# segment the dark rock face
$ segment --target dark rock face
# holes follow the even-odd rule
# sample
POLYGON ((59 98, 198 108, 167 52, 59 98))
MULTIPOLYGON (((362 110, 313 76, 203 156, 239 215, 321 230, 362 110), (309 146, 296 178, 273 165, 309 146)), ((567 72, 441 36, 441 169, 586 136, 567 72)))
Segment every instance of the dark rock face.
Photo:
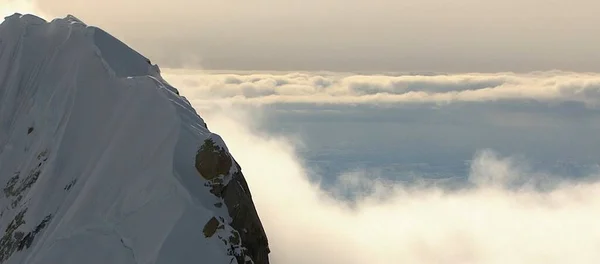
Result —
POLYGON ((228 208, 229 213, 233 220, 231 224, 240 234, 242 240, 242 244, 246 247, 255 263, 269 263, 268 258, 268 254, 270 251, 268 247, 268 241, 263 227, 251 198, 251 194, 245 179, 238 164, 236 163, 239 169, 233 176, 230 182, 225 187, 222 193, 222 196, 228 208))
MULTIPOLYGON (((16 252, 25 250, 31 247, 37 235, 44 230, 52 218, 52 213, 43 218, 33 230, 28 231, 24 230, 23 226, 26 222, 26 218, 27 206, 16 213, 10 223, 6 227, 0 226, 0 230, 4 228, 4 233, 0 239, 0 264, 6 261, 16 252)), ((4 198, 10 200, 10 207, 0 208, 0 218, 11 212, 15 212, 19 207, 23 207, 23 197, 26 196, 30 188, 35 185, 43 170, 48 159, 49 151, 46 149, 37 154, 37 158, 32 165, 32 169, 27 173, 15 172, 13 176, 9 179, 3 189, 4 198)))
POLYGON ((207 180, 211 180, 221 175, 227 175, 229 172, 232 165, 231 158, 225 150, 219 146, 215 145, 215 142, 209 139, 207 139, 197 153, 195 162, 196 168, 201 175, 207 180))
MULTIPOLYGON (((265 232, 253 202, 248 185, 241 171, 241 167, 233 159, 229 153, 223 148, 216 145, 211 139, 207 139, 198 152, 196 158, 196 168, 204 178, 210 181, 211 191, 214 195, 223 199, 225 204, 232 219, 231 225, 239 234, 242 246, 246 248, 244 254, 252 259, 255 264, 269 264, 268 255, 270 251, 268 245, 268 240, 265 232), (223 177, 231 176, 230 180, 227 184, 223 184, 223 177), (230 176, 229 171, 235 171, 230 176), (234 162, 236 167, 232 169, 234 162)), ((245 256, 236 256, 238 263, 246 263, 245 256)))
POLYGON ((52 218, 51 214, 46 216, 34 229, 28 232, 20 231, 22 225, 26 224, 25 215, 28 209, 23 209, 14 217, 6 228, 5 232, 0 241, 0 263, 3 263, 11 257, 15 252, 27 249, 31 247, 36 236, 48 225, 52 218))
POLYGON ((205 226, 204 225, 203 232, 205 236, 205 237, 209 237, 213 236, 219 226, 219 221, 214 217, 213 216, 205 226))

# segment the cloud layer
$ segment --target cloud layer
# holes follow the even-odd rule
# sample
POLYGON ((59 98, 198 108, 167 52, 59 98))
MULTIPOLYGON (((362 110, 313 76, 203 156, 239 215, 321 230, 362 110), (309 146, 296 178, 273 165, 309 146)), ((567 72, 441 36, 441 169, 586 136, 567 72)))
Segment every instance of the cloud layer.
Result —
POLYGON ((600 75, 592 73, 548 72, 538 72, 526 74, 503 73, 491 74, 425 75, 362 75, 327 73, 277 73, 207 74, 200 71, 180 70, 165 70, 165 76, 177 87, 184 87, 191 92, 190 96, 195 100, 234 102, 246 104, 301 103, 336 104, 434 103, 443 104, 454 102, 478 102, 508 100, 551 102, 579 102, 594 107, 600 100, 600 75))
POLYGON ((497 155, 493 151, 485 150, 475 155, 469 178, 475 187, 454 191, 450 191, 432 187, 412 187, 375 181, 366 181, 361 172, 347 173, 336 187, 341 191, 361 192, 362 196, 353 204, 336 199, 308 180, 310 172, 295 152, 295 145, 284 137, 273 137, 256 129, 256 123, 262 121, 251 112, 240 112, 232 108, 203 115, 212 129, 223 136, 233 154, 240 163, 252 189, 254 199, 270 239, 273 263, 293 264, 308 263, 385 263, 402 263, 437 264, 444 263, 511 264, 596 263, 600 256, 600 229, 598 208, 600 204, 600 183, 556 183, 551 191, 537 191, 531 178, 544 182, 544 173, 531 171, 515 159, 497 155), (518 188, 505 188, 516 183, 518 188))

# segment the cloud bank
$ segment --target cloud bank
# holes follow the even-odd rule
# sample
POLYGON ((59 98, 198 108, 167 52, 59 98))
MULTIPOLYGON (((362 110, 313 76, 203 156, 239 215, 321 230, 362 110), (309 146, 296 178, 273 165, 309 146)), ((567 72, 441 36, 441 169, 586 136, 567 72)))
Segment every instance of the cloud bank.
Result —
POLYGON ((576 73, 555 71, 549 72, 537 72, 526 74, 505 73, 487 74, 478 73, 447 75, 366 75, 327 73, 242 73, 238 74, 214 73, 204 73, 200 71, 180 70, 166 70, 164 75, 177 87, 185 87, 190 92, 189 96, 198 103, 219 101, 223 102, 262 105, 280 103, 341 104, 398 104, 421 103, 444 104, 455 102, 478 102, 515 100, 519 101, 558 102, 577 102, 592 106, 597 105, 600 100, 600 75, 593 73, 576 73))
POLYGON ((532 171, 523 163, 514 158, 499 155, 488 149, 474 154, 474 161, 468 177, 474 187, 453 191, 427 186, 406 186, 386 182, 366 180, 362 171, 347 172, 335 188, 339 191, 361 192, 355 203, 338 200, 308 180, 311 173, 297 154, 295 143, 283 137, 274 137, 259 130, 257 124, 262 123, 260 112, 223 107, 216 111, 202 113, 211 129, 223 136, 233 154, 242 166, 264 225, 270 239, 273 263, 291 264, 318 263, 382 263, 439 264, 443 263, 512 264, 559 264, 570 263, 591 264, 600 259, 600 224, 597 220, 600 216, 600 183, 553 183, 551 190, 539 191, 534 185, 552 178, 541 172, 532 171))

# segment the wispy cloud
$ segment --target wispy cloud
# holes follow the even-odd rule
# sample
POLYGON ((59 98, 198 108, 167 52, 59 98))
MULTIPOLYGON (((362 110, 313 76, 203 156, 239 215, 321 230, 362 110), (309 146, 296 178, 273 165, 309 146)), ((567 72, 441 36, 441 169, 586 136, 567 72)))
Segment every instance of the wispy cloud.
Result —
POLYGON ((222 108, 222 111, 206 112, 204 116, 212 130, 223 136, 233 154, 242 166, 249 183, 262 220, 270 238, 273 263, 295 264, 314 263, 409 263, 430 264, 453 263, 502 264, 528 264, 532 263, 557 264, 572 263, 591 264, 600 259, 600 226, 599 221, 600 183, 581 183, 551 182, 552 189, 540 192, 532 185, 555 178, 530 169, 525 162, 487 150, 474 154, 474 161, 468 177, 475 187, 452 191, 428 186, 407 186, 385 182, 365 180, 364 173, 371 173, 358 170, 347 173, 336 187, 340 191, 357 191, 363 194, 353 205, 337 199, 308 180, 310 172, 296 153, 295 144, 283 137, 274 137, 259 129, 260 115, 247 109, 222 108))

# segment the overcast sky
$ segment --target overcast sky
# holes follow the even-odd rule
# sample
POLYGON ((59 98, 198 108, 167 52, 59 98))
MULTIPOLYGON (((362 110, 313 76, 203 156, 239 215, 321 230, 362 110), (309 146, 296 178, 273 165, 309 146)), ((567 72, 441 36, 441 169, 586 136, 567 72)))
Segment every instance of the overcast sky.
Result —
POLYGON ((54 17, 71 13, 88 23, 100 26, 140 51, 164 67, 201 67, 206 69, 267 70, 398 71, 481 72, 546 70, 555 69, 578 71, 600 71, 600 35, 595 33, 600 21, 600 1, 592 0, 333 0, 147 0, 31 0, 45 16, 54 17))

